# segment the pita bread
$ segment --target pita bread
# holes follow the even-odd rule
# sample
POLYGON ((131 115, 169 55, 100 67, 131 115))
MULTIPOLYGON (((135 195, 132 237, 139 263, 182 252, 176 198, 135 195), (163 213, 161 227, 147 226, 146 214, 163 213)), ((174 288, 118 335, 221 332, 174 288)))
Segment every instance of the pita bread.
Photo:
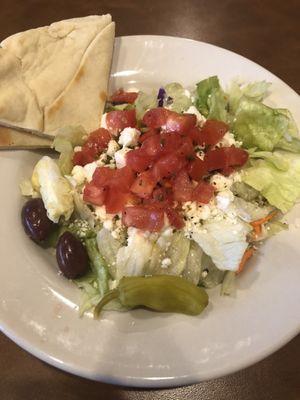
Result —
POLYGON ((33 132, 44 133, 54 136, 57 129, 69 125, 82 125, 88 133, 99 127, 107 95, 107 88, 113 48, 115 26, 109 14, 101 16, 91 16, 60 21, 47 26, 18 33, 6 39, 1 43, 0 54, 0 124, 5 126, 33 132))
POLYGON ((15 149, 26 149, 51 148, 52 140, 48 138, 35 135, 25 132, 20 132, 13 129, 8 128, 0 126, 0 150, 15 149))

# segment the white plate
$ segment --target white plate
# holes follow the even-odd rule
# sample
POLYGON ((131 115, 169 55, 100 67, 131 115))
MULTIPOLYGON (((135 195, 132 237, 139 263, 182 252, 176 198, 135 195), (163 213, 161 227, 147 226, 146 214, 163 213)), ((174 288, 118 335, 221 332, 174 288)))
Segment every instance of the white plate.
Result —
MULTIPOLYGON (((105 313, 99 322, 87 317, 79 319, 76 308, 79 300, 79 293, 75 286, 57 274, 55 259, 25 237, 20 221, 20 209, 22 201, 17 184, 24 178, 30 176, 34 163, 41 155, 31 152, 1 152, 0 179, 2 185, 0 219, 0 252, 1 256, 0 279, 0 322, 2 331, 30 353, 59 368, 89 378, 117 384, 150 387, 183 385, 217 377, 245 367, 269 355, 290 340, 299 331, 300 305, 299 231, 294 227, 272 239, 260 249, 259 254, 239 279, 239 288, 236 299, 220 297, 217 290, 210 292, 210 305, 201 316, 163 315, 140 310, 127 313, 105 313)), ((134 36, 117 38, 111 80, 111 90, 121 87, 152 88, 171 81, 180 82, 186 86, 191 86, 201 79, 216 74, 224 84, 237 75, 249 81, 265 79, 273 83, 271 103, 291 109, 300 127, 300 102, 297 94, 279 79, 258 65, 236 54, 208 44, 179 38, 152 36, 134 36)), ((300 215, 299 209, 292 212, 291 220, 300 215)))

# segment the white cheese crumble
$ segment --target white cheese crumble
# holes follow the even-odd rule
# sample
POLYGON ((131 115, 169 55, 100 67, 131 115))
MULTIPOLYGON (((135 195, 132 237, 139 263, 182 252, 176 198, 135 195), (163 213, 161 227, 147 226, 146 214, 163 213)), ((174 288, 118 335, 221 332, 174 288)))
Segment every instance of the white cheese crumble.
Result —
POLYGON ((106 153, 108 156, 113 157, 116 152, 117 151, 119 150, 119 146, 117 142, 114 140, 110 140, 108 144, 108 147, 106 153))
POLYGON ((131 150, 130 148, 124 147, 122 149, 117 151, 114 155, 116 166, 118 168, 123 168, 125 165, 126 167, 126 157, 125 157, 127 152, 131 150))
POLYGON ((230 205, 234 199, 234 195, 233 194, 230 190, 225 190, 227 191, 222 191, 218 193, 216 197, 217 207, 223 211, 227 211, 230 205))
POLYGON ((198 110, 195 106, 190 106, 186 112, 185 110, 185 113, 194 114, 197 118, 197 125, 202 126, 203 126, 206 121, 206 119, 198 110))
POLYGON ((78 186, 84 183, 86 179, 85 171, 83 167, 78 165, 75 165, 72 170, 71 173, 71 175, 75 182, 75 186, 78 186))
POLYGON ((215 147, 229 147, 233 145, 236 147, 241 147, 242 143, 243 142, 237 141, 235 140, 234 136, 230 131, 226 132, 222 139, 217 143, 215 147))
POLYGON ((107 124, 106 119, 107 113, 104 113, 101 118, 101 122, 100 126, 103 128, 107 129, 107 124))
POLYGON ((83 167, 86 179, 89 183, 92 179, 93 175, 95 171, 98 166, 97 162, 95 161, 87 164, 83 167))
POLYGON ((170 258, 164 258, 161 263, 161 267, 164 268, 168 268, 172 263, 170 258))
POLYGON ((74 152, 78 152, 82 150, 82 146, 75 146, 74 148, 74 152))
POLYGON ((223 191, 230 188, 233 183, 233 180, 231 176, 227 177, 226 177, 221 174, 217 173, 218 174, 214 174, 210 179, 210 182, 213 186, 216 191, 218 192, 223 191))
POLYGON ((127 127, 120 133, 119 139, 118 143, 124 147, 133 147, 137 145, 138 143, 138 139, 140 135, 140 131, 135 128, 127 127))

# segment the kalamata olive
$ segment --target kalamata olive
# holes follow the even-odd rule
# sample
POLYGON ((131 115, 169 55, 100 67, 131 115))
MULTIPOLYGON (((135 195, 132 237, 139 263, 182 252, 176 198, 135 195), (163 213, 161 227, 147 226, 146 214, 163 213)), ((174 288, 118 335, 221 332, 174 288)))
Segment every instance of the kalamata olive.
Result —
POLYGON ((36 198, 30 200, 26 202, 22 209, 21 214, 22 223, 26 234, 33 240, 36 242, 41 242, 45 240, 53 230, 55 228, 55 224, 48 218, 46 209, 43 202, 41 198, 36 198))
POLYGON ((88 272, 89 268, 89 260, 86 249, 80 241, 71 233, 67 231, 61 235, 57 244, 56 251, 56 257, 58 265, 60 270, 66 278, 70 279, 74 279, 78 278, 88 272))

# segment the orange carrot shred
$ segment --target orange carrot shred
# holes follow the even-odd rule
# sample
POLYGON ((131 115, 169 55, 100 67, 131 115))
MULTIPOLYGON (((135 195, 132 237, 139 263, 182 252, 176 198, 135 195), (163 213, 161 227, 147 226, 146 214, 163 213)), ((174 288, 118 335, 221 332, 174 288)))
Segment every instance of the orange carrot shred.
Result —
POLYGON ((239 265, 237 272, 237 274, 241 273, 243 270, 247 261, 251 258, 255 251, 253 247, 248 247, 244 253, 239 265))

